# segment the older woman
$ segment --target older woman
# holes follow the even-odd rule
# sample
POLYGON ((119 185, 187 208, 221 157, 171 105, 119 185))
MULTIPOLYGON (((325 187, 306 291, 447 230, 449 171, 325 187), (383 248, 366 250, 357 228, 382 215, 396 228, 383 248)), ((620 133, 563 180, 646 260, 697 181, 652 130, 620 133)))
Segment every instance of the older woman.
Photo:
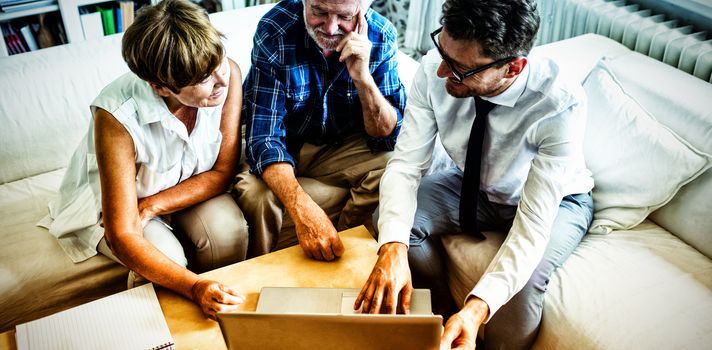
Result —
POLYGON ((186 0, 164 0, 156 5, 140 10, 135 21, 125 32, 122 43, 122 54, 131 71, 106 86, 91 105, 93 116, 89 131, 72 158, 60 190, 60 197, 50 204, 50 215, 42 222, 59 241, 62 247, 76 263, 100 252, 124 264, 130 269, 129 286, 142 277, 179 293, 195 301, 207 315, 214 316, 215 312, 235 309, 244 299, 236 290, 215 281, 206 280, 187 269, 188 262, 183 244, 199 270, 210 269, 245 259, 247 244, 247 229, 242 213, 226 191, 235 174, 240 151, 241 74, 237 64, 226 57, 220 34, 210 23, 205 10, 186 0), (186 235, 176 235, 172 226, 186 235))

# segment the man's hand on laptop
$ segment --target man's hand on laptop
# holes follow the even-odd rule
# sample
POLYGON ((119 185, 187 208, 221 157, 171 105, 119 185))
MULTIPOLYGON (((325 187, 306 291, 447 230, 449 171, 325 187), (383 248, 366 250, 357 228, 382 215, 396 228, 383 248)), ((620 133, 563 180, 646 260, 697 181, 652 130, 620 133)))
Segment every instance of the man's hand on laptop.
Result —
POLYGON ((358 310, 363 304, 362 313, 381 313, 395 314, 398 310, 399 303, 403 313, 408 314, 410 310, 410 302, 413 289, 407 255, 407 246, 398 242, 391 242, 383 245, 379 250, 379 257, 366 283, 360 292, 354 304, 354 310, 358 310))
POLYGON ((193 301, 199 305, 204 314, 213 319, 216 319, 216 313, 234 311, 238 309, 239 305, 243 303, 245 299, 236 289, 211 280, 201 279, 196 282, 191 289, 193 301))
POLYGON ((344 252, 344 246, 333 224, 325 212, 310 198, 297 207, 298 215, 292 217, 298 218, 295 222, 295 229, 299 243, 306 255, 313 259, 331 261, 341 256, 344 252))

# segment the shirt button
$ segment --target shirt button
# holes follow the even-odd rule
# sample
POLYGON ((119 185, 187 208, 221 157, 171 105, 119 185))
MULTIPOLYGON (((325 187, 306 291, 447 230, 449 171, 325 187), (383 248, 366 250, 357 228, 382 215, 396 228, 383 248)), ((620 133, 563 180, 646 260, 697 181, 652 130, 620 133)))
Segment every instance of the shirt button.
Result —
POLYGON ((347 97, 351 97, 351 92, 348 92, 346 93, 347 97))

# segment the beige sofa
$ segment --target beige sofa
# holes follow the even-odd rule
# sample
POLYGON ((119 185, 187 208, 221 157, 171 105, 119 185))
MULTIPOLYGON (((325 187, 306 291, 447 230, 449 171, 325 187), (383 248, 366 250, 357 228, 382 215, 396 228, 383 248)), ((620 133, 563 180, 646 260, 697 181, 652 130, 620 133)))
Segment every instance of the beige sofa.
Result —
MULTIPOLYGON (((56 194, 70 156, 86 132, 90 115, 89 104, 105 85, 128 70, 120 55, 121 35, 56 47, 0 59, 0 149, 0 279, 0 331, 8 330, 17 324, 34 319, 126 289, 127 269, 101 255, 78 264, 73 264, 46 229, 34 225, 47 214, 47 202, 56 194)), ((245 77, 249 68, 253 34, 259 19, 274 5, 265 5, 212 14, 211 21, 226 37, 227 54, 238 63, 245 77)), ((329 186, 308 180, 301 180, 334 220, 346 199, 347 189, 329 186)), ((417 68, 418 63, 400 52, 399 63, 402 76, 411 77, 417 68)), ((286 237, 293 237, 293 223, 287 218, 282 229, 286 237)), ((403 78, 404 84, 409 87, 411 79, 403 78)), ((288 239, 280 245, 290 244, 288 239)))
MULTIPOLYGON (((46 202, 55 195, 70 155, 87 129, 90 102, 103 86, 126 70, 119 51, 120 34, 96 40, 0 59, 0 179, 0 330, 7 330, 17 324, 71 307, 125 288, 127 269, 101 256, 73 265, 47 231, 34 224, 47 213, 46 202)), ((663 200, 647 206, 637 217, 644 216, 643 222, 606 234, 590 234, 550 282, 541 332, 534 347, 541 349, 648 349, 709 348, 712 339, 712 171, 706 170, 678 191, 670 179, 646 190, 653 194, 667 184, 663 200), (677 192, 668 203, 669 192, 677 192)), ((536 48, 536 53, 557 58, 563 68, 583 81, 599 60, 605 56, 607 69, 630 97, 652 114, 655 118, 701 152, 712 153, 712 88, 709 84, 625 48, 603 37, 589 35, 536 48)), ((489 240, 477 243, 464 236, 452 236, 445 241, 449 254, 450 285, 456 299, 461 301, 486 267, 503 238, 488 232, 489 240)), ((259 19, 270 6, 262 6, 211 15, 216 26, 226 34, 228 55, 237 61, 245 74, 249 65, 252 33, 259 19)), ((601 172, 594 172, 597 183, 603 185, 605 165, 628 165, 653 153, 622 148, 604 152, 598 143, 587 140, 587 154, 601 172), (631 155, 625 162, 616 160, 619 154, 631 155)), ((691 173, 705 155, 694 161, 667 159, 665 165, 671 169, 684 169, 688 176, 676 177, 677 185, 693 177, 691 173)), ((344 199, 345 190, 324 188, 318 200, 334 209, 344 199)), ((399 59, 401 78, 408 88, 418 64, 401 55, 399 59)), ((589 120, 619 113, 599 98, 589 120)), ((603 224, 615 219, 616 206, 596 214, 603 224)), ((664 170, 634 172, 644 180, 664 170)), ((448 163, 439 149, 433 167, 448 163)), ((621 194, 629 188, 621 186, 621 194)))

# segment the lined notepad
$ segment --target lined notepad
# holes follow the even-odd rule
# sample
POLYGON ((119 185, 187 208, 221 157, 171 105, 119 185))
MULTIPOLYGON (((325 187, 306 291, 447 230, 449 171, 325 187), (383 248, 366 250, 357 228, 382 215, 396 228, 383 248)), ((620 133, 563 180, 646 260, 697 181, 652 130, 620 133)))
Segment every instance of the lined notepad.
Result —
POLYGON ((173 349, 173 342, 152 284, 151 283, 106 297, 68 310, 16 326, 17 350, 57 349, 173 349))

